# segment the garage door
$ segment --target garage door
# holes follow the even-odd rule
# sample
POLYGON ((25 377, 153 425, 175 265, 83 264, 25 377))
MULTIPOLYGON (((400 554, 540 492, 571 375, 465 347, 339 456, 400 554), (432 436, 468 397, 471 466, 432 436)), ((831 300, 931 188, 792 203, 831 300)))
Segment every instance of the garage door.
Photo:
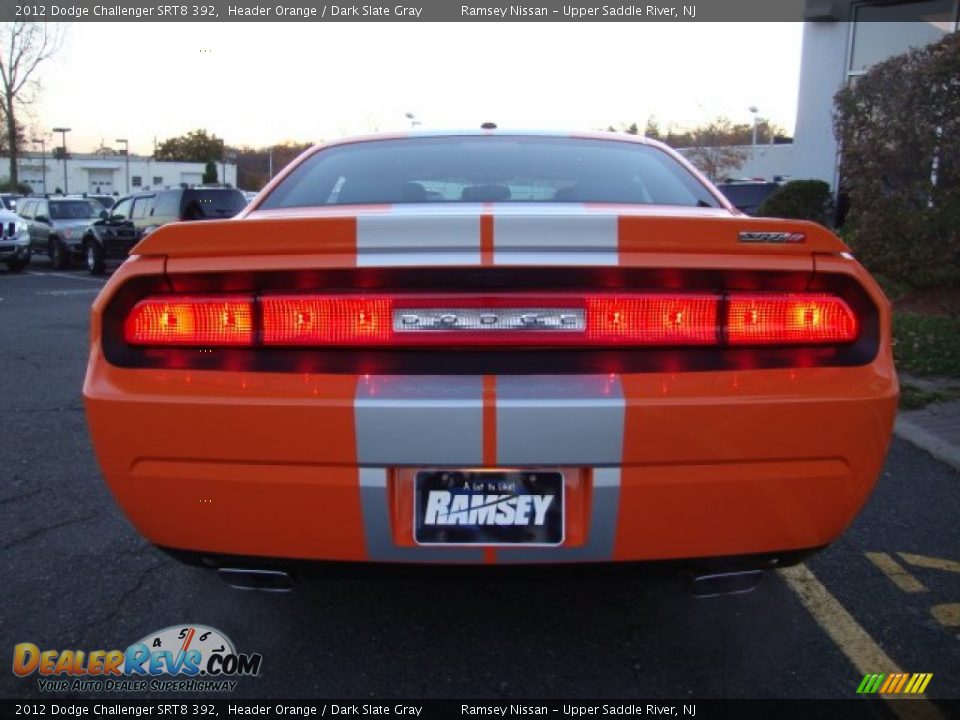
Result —
POLYGON ((113 181, 113 170, 107 169, 88 169, 88 183, 87 192, 97 194, 112 194, 114 190, 113 181))

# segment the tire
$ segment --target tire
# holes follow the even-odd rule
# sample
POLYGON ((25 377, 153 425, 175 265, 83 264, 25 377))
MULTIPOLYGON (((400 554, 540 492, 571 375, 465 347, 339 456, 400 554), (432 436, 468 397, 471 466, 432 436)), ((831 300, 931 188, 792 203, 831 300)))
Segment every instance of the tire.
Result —
POLYGON ((105 261, 103 248, 96 240, 90 239, 84 244, 84 254, 86 267, 91 275, 102 275, 105 271, 105 261))
POLYGON ((12 259, 6 261, 6 266, 11 273, 18 273, 24 270, 29 262, 29 255, 28 257, 12 259))
POLYGON ((49 255, 53 269, 58 270, 64 270, 70 268, 70 257, 68 251, 58 239, 55 238, 50 241, 49 255))

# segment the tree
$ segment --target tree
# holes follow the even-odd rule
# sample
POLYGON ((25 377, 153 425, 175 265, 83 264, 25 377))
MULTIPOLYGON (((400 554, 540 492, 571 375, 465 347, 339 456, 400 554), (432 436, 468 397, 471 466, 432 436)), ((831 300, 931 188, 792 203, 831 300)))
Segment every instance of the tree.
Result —
POLYGON ((841 149, 841 188, 851 205, 846 219, 845 236, 860 258, 873 270, 917 286, 960 280, 960 80, 960 35, 953 33, 936 43, 896 56, 876 65, 835 95, 834 127, 841 149))
POLYGON ((314 144, 292 141, 288 141, 269 147, 259 148, 243 147, 230 149, 237 159, 237 183, 238 187, 249 190, 258 190, 265 186, 270 178, 271 162, 270 158, 272 153, 272 168, 274 177, 284 166, 314 144))
POLYGON ((770 195, 759 207, 756 214, 762 217, 773 217, 808 220, 827 225, 831 223, 833 212, 833 201, 830 186, 825 182, 818 180, 795 180, 787 183, 770 195))
POLYGON ((18 184, 18 159, 23 140, 22 129, 17 120, 17 111, 35 101, 39 86, 34 77, 36 69, 58 51, 62 43, 62 34, 57 25, 50 23, 15 22, 0 24, 0 105, 5 127, 5 140, 9 157, 9 182, 14 185, 18 184))
POLYGON ((740 168, 748 156, 744 149, 731 142, 736 133, 736 127, 727 118, 719 118, 689 131, 689 150, 686 157, 712 181, 717 181, 732 171, 740 168))
POLYGON ((215 135, 209 135, 205 129, 196 129, 184 135, 167 139, 162 142, 157 149, 154 156, 156 160, 162 160, 186 162, 219 162, 223 160, 224 154, 224 141, 215 135))
POLYGON ((202 182, 205 184, 212 184, 217 183, 218 179, 217 168, 216 163, 212 161, 207 161, 202 178, 202 182))

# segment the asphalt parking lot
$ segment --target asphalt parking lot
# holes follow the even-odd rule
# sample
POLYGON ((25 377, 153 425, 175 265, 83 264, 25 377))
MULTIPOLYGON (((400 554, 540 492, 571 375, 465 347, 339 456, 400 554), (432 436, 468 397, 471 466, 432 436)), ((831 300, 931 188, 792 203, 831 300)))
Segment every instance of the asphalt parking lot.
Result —
MULTIPOLYGON (((0 544, 3 572, 0 599, 0 653, 11 653, 15 643, 30 642, 46 648, 119 649, 153 631, 179 623, 203 623, 223 630, 242 651, 263 653, 261 676, 242 680, 235 696, 251 698, 340 697, 751 697, 852 698, 865 672, 933 672, 926 694, 932 700, 960 697, 960 474, 900 439, 895 441, 876 493, 853 527, 833 546, 794 570, 769 576, 753 594, 694 599, 674 577, 636 572, 582 576, 573 570, 498 576, 474 573, 415 576, 391 573, 333 574, 311 578, 289 595, 233 591, 211 573, 179 565, 144 542, 122 516, 101 480, 88 437, 80 392, 86 362, 89 305, 104 281, 77 270, 59 274, 37 262, 20 276, 0 270, 0 544)), ((22 679, 0 670, 0 696, 42 697, 35 679, 22 679)))

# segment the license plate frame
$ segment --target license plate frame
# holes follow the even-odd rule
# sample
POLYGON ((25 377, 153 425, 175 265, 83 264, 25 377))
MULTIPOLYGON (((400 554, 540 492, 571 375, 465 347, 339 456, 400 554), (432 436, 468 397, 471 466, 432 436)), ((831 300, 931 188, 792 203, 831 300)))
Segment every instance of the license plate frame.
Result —
POLYGON ((563 472, 554 468, 498 469, 422 468, 413 472, 413 539, 416 545, 427 546, 480 547, 555 547, 564 544, 566 533, 566 478, 563 472), (466 500, 454 500, 458 496, 465 496, 466 500), (480 502, 470 499, 481 496, 480 502), (438 498, 431 493, 442 493, 438 498))

